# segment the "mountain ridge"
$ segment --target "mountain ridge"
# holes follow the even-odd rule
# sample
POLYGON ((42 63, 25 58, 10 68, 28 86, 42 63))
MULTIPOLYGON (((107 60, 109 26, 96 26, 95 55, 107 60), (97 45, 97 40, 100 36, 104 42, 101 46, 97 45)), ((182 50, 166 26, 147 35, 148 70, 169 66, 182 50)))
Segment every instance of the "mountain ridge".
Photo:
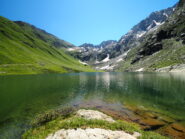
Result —
MULTIPOLYGON (((124 35, 117 41, 111 44, 109 44, 103 47, 96 47, 92 44, 86 44, 81 46, 81 48, 82 48, 80 53, 73 53, 73 56, 77 57, 79 59, 88 63, 96 68, 101 69, 110 70, 109 68, 111 67, 115 67, 119 64, 113 64, 117 61, 121 62, 124 58, 126 53, 132 48, 139 46, 143 41, 145 35, 147 35, 156 30, 168 19, 168 17, 172 15, 174 11, 177 4, 169 8, 151 13, 148 17, 141 21, 136 25, 127 33, 124 35), (104 59, 109 59, 109 62, 107 61, 104 59), (107 62, 103 62, 103 61, 105 61, 107 62)), ((100 46, 102 45, 97 45, 100 46)))
POLYGON ((159 27, 159 28, 145 36, 141 44, 134 48, 129 52, 127 57, 124 62, 122 62, 118 69, 120 71, 149 71, 180 72, 185 71, 185 66, 182 65, 185 63, 185 47, 184 49, 185 43, 185 1, 181 0, 177 5, 177 6, 173 14, 168 18, 164 24, 159 27))

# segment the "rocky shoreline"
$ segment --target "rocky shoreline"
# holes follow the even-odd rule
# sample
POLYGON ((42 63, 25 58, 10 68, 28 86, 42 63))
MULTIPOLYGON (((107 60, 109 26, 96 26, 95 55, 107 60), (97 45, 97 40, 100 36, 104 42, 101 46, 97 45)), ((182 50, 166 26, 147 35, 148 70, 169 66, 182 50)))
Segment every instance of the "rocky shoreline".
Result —
MULTIPOLYGON (((83 129, 79 128, 77 129, 67 129, 69 130, 62 129, 54 133, 49 135, 46 139, 96 139, 94 138, 99 139, 135 139, 140 136, 141 136, 141 134, 137 132, 133 132, 135 133, 131 135, 123 131, 115 131, 98 128, 89 128, 83 129)), ((112 123, 112 122, 116 122, 113 118, 101 112, 94 110, 89 110, 81 109, 76 112, 76 116, 82 118, 89 120, 103 120, 112 123)))
MULTIPOLYGON (((162 139, 166 139, 166 137, 162 136, 159 134, 154 132, 142 130, 138 125, 131 122, 127 122, 123 120, 118 120, 114 119, 110 116, 109 116, 104 113, 97 110, 93 110, 81 109, 80 110, 74 111, 67 116, 68 115, 65 116, 61 115, 49 121, 45 122, 41 121, 41 123, 25 132, 22 136, 23 139, 96 139, 135 139, 139 138, 142 139, 151 138, 162 139)), ((50 117, 48 113, 46 117, 50 117)))
POLYGON ((177 65, 169 66, 162 68, 156 70, 156 72, 185 72, 185 64, 179 64, 177 65))

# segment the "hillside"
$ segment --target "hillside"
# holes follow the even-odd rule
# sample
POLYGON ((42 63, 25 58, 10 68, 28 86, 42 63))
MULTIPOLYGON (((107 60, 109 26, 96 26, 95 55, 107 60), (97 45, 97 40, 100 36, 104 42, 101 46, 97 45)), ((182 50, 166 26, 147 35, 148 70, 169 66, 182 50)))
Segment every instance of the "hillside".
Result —
POLYGON ((71 72, 90 71, 94 71, 89 67, 82 64, 77 60, 65 53, 65 48, 73 48, 74 46, 69 43, 59 39, 56 37, 48 33, 29 24, 20 21, 14 22, 7 19, 3 17, 0 17, 0 75, 15 74, 27 74, 50 73, 58 73, 71 72))
POLYGON ((185 1, 181 0, 179 4, 177 6, 174 13, 168 18, 166 22, 157 29, 150 33, 145 35, 141 44, 134 48, 130 50, 127 56, 124 61, 119 66, 116 70, 123 71, 184 71, 185 67, 184 65, 185 61, 185 1))

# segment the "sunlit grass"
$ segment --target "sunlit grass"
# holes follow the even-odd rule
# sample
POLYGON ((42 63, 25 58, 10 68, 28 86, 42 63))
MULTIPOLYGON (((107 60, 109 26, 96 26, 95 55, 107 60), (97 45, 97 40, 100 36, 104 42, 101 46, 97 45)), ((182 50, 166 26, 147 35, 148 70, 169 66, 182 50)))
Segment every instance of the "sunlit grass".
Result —
POLYGON ((86 66, 79 63, 79 61, 70 56, 71 55, 66 54, 62 48, 69 47, 66 42, 59 39, 28 24, 17 24, 5 18, 1 17, 0 18, 0 71, 0 75, 17 74, 29 74, 52 73, 58 73, 75 72, 79 72, 83 71, 86 72, 91 72, 95 71, 90 66, 86 66), (56 46, 56 42, 58 46, 56 46))

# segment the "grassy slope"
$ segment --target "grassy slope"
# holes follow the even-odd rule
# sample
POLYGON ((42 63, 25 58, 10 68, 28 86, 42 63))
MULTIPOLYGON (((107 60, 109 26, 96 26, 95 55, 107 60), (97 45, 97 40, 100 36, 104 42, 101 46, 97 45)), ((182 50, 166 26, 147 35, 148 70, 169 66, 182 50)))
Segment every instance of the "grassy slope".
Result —
POLYGON ((71 72, 90 71, 94 71, 90 67, 82 65, 76 60, 72 57, 64 53, 63 48, 66 47, 72 47, 72 45, 53 36, 47 33, 28 24, 21 22, 16 23, 9 20, 3 17, 0 17, 0 75, 15 74, 27 74, 50 73, 58 73, 71 72))
POLYGON ((156 69, 165 67, 180 64, 184 64, 185 62, 184 55, 185 57, 185 45, 183 45, 181 41, 177 41, 173 38, 171 39, 167 39, 162 42, 163 44, 163 49, 158 52, 153 54, 154 55, 147 56, 143 58, 139 61, 137 63, 131 64, 131 62, 135 57, 140 49, 140 47, 135 48, 131 50, 128 54, 126 61, 122 62, 119 69, 120 71, 129 70, 133 71, 142 68, 146 69, 144 70, 152 71, 156 69))

